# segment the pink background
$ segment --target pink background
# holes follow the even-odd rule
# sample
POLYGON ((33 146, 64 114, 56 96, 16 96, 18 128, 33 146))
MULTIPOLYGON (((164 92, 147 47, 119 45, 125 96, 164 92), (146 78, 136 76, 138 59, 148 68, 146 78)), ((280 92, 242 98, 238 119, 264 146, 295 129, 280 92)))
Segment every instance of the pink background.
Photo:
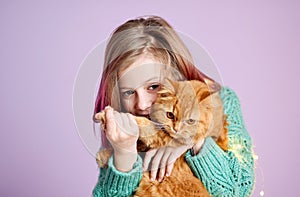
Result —
POLYGON ((218 67, 225 85, 230 86, 239 95, 246 124, 255 146, 255 152, 259 157, 257 165, 257 183, 253 196, 259 196, 259 191, 263 189, 266 196, 299 196, 299 138, 299 84, 300 18, 298 1, 239 1, 235 0, 223 1, 141 1, 137 0, 117 1, 25 1, 13 1, 0 2, 0 37, 1 49, 0 53, 1 63, 0 81, 1 93, 1 134, 0 153, 1 157, 0 176, 0 196, 89 196, 97 180, 98 172, 94 159, 85 147, 78 134, 73 120, 72 101, 73 84, 80 65, 87 54, 98 43, 106 39, 114 28, 127 20, 141 15, 152 14, 162 16, 178 30, 184 33, 203 45, 210 53, 218 67))

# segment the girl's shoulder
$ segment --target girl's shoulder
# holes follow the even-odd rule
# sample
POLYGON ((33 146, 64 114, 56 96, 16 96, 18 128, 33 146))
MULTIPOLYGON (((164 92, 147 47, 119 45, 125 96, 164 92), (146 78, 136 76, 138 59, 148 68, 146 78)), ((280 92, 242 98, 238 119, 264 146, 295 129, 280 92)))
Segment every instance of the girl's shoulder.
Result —
POLYGON ((240 101, 237 95, 231 88, 227 87, 222 87, 220 91, 219 90, 220 99, 221 99, 223 104, 224 112, 229 115, 235 114, 235 116, 242 116, 241 112, 241 108, 240 101))
POLYGON ((225 101, 227 99, 234 99, 232 98, 238 99, 237 94, 230 88, 226 86, 222 86, 220 92, 219 90, 220 99, 221 97, 222 101, 225 101))

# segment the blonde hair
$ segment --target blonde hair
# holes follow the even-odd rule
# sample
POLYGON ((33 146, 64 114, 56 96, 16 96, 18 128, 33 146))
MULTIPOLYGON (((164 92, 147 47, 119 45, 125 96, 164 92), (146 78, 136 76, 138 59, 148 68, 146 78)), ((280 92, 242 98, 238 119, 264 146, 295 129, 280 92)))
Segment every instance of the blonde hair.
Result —
MULTIPOLYGON (((190 80, 199 80, 206 83, 210 82, 210 87, 213 87, 213 91, 220 89, 220 85, 205 75, 194 66, 192 57, 188 49, 172 27, 163 19, 157 16, 148 16, 146 17, 141 17, 128 21, 117 28, 112 34, 106 47, 102 76, 95 104, 94 113, 97 113, 104 109, 105 106, 110 105, 116 110, 122 111, 118 83, 119 72, 121 72, 136 61, 141 55, 149 55, 159 62, 165 65, 170 66, 185 79, 190 80)), ((103 131, 101 134, 102 145, 107 148, 108 142, 103 131)))
POLYGON ((113 32, 106 47, 103 72, 95 108, 95 113, 101 111, 106 105, 110 105, 117 110, 121 111, 121 107, 117 85, 117 82, 120 72, 136 61, 141 55, 150 55, 157 61, 161 63, 172 67, 180 73, 187 79, 197 79, 203 81, 208 78, 194 67, 192 57, 188 49, 175 31, 163 18, 156 16, 147 16, 145 17, 141 17, 128 21, 117 28, 113 32))

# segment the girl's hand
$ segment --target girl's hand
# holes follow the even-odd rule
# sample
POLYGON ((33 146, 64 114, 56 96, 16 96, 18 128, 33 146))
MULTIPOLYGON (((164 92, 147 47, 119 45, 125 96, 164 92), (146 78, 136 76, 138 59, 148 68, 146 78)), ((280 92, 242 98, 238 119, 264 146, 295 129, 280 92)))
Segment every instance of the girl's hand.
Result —
POLYGON ((164 176, 168 176, 171 174, 175 161, 184 153, 189 149, 192 148, 197 148, 197 150, 193 150, 199 152, 201 148, 204 141, 204 139, 195 144, 196 145, 184 145, 177 147, 168 147, 168 146, 157 149, 152 149, 147 152, 144 159, 143 168, 144 171, 148 169, 152 172, 150 172, 150 177, 151 181, 154 181, 157 177, 157 179, 160 183, 163 180, 164 176), (151 160, 152 160, 151 165, 150 167, 149 165, 151 160))
POLYGON ((127 113, 120 113, 115 111, 109 107, 105 107, 106 123, 106 128, 105 133, 108 140, 112 146, 114 150, 114 164, 116 168, 120 171, 130 171, 137 159, 137 142, 139 130, 137 124, 131 114, 127 113))
POLYGON ((168 147, 168 146, 157 149, 152 149, 147 152, 144 159, 143 168, 144 171, 148 169, 149 166, 150 174, 150 180, 153 181, 156 179, 160 182, 163 180, 164 176, 168 176, 171 174, 174 164, 174 163, 184 152, 192 147, 193 146, 189 146, 183 145, 184 146, 174 147, 168 147), (151 160, 152 160, 151 165, 150 167, 149 165, 151 160))

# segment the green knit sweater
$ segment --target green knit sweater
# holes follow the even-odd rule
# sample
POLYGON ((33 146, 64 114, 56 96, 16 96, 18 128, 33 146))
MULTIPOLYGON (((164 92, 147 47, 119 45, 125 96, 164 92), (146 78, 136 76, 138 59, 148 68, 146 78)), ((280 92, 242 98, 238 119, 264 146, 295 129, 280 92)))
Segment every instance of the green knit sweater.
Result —
MULTIPOLYGON (((227 113, 229 145, 229 150, 225 152, 219 147, 211 137, 206 138, 201 150, 197 155, 192 156, 189 150, 186 152, 185 157, 188 164, 196 177, 201 180, 210 194, 215 197, 226 196, 230 197, 235 196, 239 197, 250 196, 253 189, 254 181, 254 166, 252 144, 251 139, 246 129, 242 116, 239 100, 235 93, 230 89, 226 87, 223 87, 220 92, 220 96, 223 103, 225 115, 227 113)), ((119 196, 130 196, 134 194, 134 191, 138 186, 142 176, 142 160, 139 155, 137 161, 131 171, 126 173, 118 171, 113 164, 113 157, 110 158, 107 169, 101 168, 98 182, 93 191, 94 197, 119 196)))

